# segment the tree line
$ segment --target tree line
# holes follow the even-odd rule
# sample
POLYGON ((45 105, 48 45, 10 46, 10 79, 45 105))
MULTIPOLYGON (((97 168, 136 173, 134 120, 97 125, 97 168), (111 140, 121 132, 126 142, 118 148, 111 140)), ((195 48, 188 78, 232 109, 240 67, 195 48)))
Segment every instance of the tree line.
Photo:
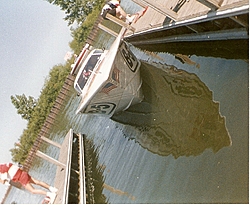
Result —
MULTIPOLYGON (((19 138, 18 146, 16 146, 10 150, 13 162, 18 162, 22 163, 24 162, 38 135, 55 101, 58 94, 63 86, 64 82, 70 71, 74 59, 72 58, 64 64, 55 65, 50 71, 40 92, 38 100, 31 96, 26 96, 25 94, 19 95, 11 95, 11 101, 17 110, 17 113, 25 120, 27 120, 27 128, 23 130, 23 132, 19 138)), ((64 20, 68 22, 68 26, 71 26, 71 33, 73 40, 69 44, 70 48, 75 54, 79 54, 82 49, 89 34, 97 18, 104 3, 104 0, 95 0, 91 1, 83 0, 46 0, 50 3, 58 6, 65 12, 65 16, 64 20)))

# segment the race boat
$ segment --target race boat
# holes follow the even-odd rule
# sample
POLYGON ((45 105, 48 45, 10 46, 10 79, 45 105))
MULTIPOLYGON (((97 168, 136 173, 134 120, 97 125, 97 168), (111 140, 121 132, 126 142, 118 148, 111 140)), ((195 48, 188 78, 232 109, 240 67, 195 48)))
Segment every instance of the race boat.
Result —
POLYGON ((141 103, 143 96, 141 89, 142 82, 139 69, 141 64, 139 60, 134 55, 130 50, 126 42, 123 41, 123 36, 126 29, 122 28, 109 50, 94 49, 88 52, 83 49, 82 54, 78 58, 72 70, 79 70, 74 81, 74 87, 75 89, 81 97, 80 103, 76 113, 97 114, 105 115, 110 117, 115 113, 125 110, 134 104, 141 103))

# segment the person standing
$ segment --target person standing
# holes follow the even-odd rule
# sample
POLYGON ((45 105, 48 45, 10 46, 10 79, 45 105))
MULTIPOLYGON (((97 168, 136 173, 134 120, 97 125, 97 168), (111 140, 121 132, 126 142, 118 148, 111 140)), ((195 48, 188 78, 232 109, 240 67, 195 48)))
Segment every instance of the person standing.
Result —
POLYGON ((110 0, 104 5, 101 12, 101 16, 105 19, 107 19, 106 17, 107 13, 111 14, 111 15, 116 17, 120 19, 125 22, 129 23, 130 25, 133 21, 134 23, 142 16, 143 16, 146 11, 148 7, 144 7, 146 8, 139 12, 136 12, 138 13, 131 15, 132 14, 128 14, 121 8, 120 3, 121 0, 110 0))
POLYGON ((56 192, 59 190, 56 188, 51 186, 44 182, 38 180, 30 176, 27 172, 23 170, 19 167, 18 166, 11 163, 3 163, 5 164, 0 164, 0 172, 1 176, 0 179, 0 183, 5 184, 9 184, 10 180, 21 183, 23 187, 31 193, 33 194, 37 194, 44 195, 45 197, 50 199, 49 203, 53 203, 56 197, 56 192), (42 187, 48 190, 48 192, 45 191, 41 189, 36 189, 31 185, 34 184, 42 187))

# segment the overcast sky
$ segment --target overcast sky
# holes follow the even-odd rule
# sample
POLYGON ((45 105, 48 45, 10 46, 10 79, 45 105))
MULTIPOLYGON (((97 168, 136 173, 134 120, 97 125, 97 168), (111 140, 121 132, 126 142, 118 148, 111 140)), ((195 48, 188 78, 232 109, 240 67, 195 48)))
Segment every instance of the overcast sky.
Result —
MULTIPOLYGON (((43 86, 45 79, 48 75, 51 68, 55 65, 60 63, 64 63, 64 56, 70 49, 68 45, 71 40, 70 30, 66 23, 63 19, 65 15, 63 11, 58 7, 50 4, 44 0, 1 0, 0 13, 0 75, 1 79, 0 84, 0 98, 1 102, 0 111, 1 121, 0 128, 1 132, 0 141, 1 150, 0 148, 1 158, 0 163, 10 162, 12 157, 9 150, 14 147, 14 143, 19 139, 23 131, 26 127, 26 122, 17 114, 16 109, 12 104, 10 98, 11 95, 19 95, 24 94, 28 96, 38 97, 43 86)), ((0 201, 5 193, 6 186, 0 184, 0 201)))

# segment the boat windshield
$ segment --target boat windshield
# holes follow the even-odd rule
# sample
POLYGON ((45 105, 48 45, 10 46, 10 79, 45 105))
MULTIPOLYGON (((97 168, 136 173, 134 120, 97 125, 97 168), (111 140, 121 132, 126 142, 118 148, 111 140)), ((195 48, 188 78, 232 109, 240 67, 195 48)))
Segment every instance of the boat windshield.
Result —
POLYGON ((82 71, 81 75, 80 75, 78 80, 77 83, 81 89, 81 91, 84 87, 84 85, 85 85, 93 70, 97 63, 100 58, 101 54, 95 54, 97 55, 92 55, 86 64, 83 70, 82 71))

